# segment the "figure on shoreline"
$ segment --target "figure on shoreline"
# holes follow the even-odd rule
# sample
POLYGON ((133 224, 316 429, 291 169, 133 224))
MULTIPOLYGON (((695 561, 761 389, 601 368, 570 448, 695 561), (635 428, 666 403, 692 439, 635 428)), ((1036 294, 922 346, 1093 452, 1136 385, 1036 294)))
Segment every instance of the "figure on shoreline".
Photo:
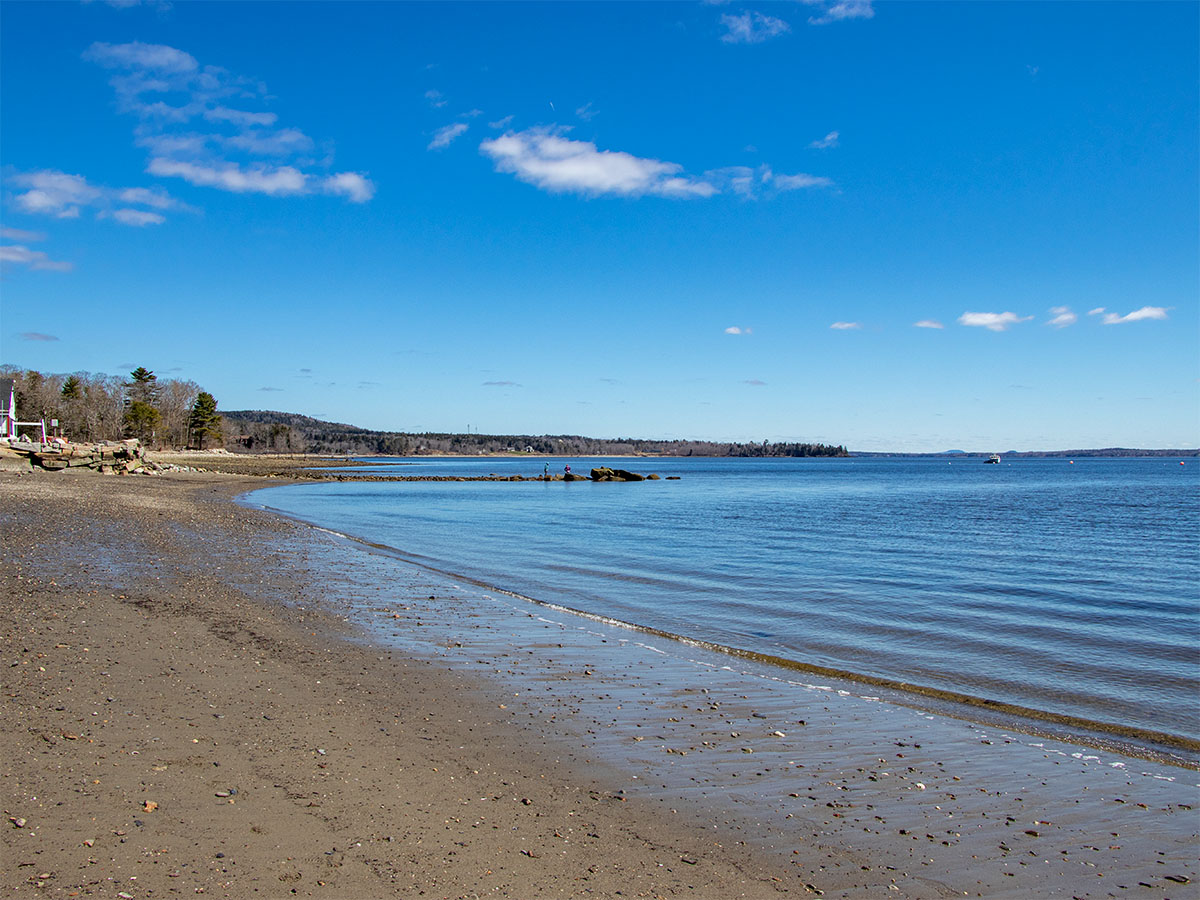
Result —
POLYGON ((549 480, 549 467, 547 462, 544 466, 543 480, 549 480))
POLYGON ((569 475, 571 472, 571 468, 569 464, 566 464, 564 468, 564 474, 569 475))

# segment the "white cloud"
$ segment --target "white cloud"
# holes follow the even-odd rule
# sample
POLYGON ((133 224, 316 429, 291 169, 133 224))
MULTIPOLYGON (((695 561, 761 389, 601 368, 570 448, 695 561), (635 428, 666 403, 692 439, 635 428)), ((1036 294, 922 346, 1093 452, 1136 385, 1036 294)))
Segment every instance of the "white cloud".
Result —
POLYGON ((449 146, 455 139, 463 134, 468 130, 469 126, 465 123, 460 122, 449 125, 439 129, 435 132, 433 138, 428 145, 426 149, 433 150, 439 150, 449 146))
POLYGON ((1058 306, 1049 309, 1053 317, 1047 324, 1057 328, 1063 328, 1075 324, 1078 320, 1078 315, 1065 306, 1058 306))
POLYGON ((594 196, 608 194, 634 197, 648 195, 672 197, 706 197, 718 192, 709 183, 681 176, 682 166, 674 163, 639 157, 620 151, 601 151, 591 142, 570 140, 549 129, 535 128, 520 132, 508 132, 499 137, 483 141, 479 149, 494 161, 497 170, 514 174, 518 179, 552 192, 574 192, 594 196))
POLYGON ((505 128, 514 120, 514 115, 507 115, 498 120, 487 123, 489 127, 497 130, 505 128))
POLYGON ((99 42, 93 43, 83 55, 84 59, 95 62, 107 68, 128 68, 141 69, 161 73, 176 74, 196 71, 198 67, 197 60, 187 53, 165 45, 146 44, 136 41, 126 44, 115 45, 99 42))
MULTIPOLYGON (((89 184, 84 177, 52 170, 43 170, 27 173, 17 173, 9 178, 10 183, 29 190, 15 194, 14 200, 17 207, 27 213, 48 215, 60 218, 79 218, 83 208, 93 209, 96 219, 110 218, 125 225, 142 226, 149 224, 160 224, 166 219, 159 213, 167 209, 186 208, 163 190, 137 187, 117 189, 89 184), (130 208, 134 206, 145 206, 161 211, 157 213, 130 208)), ((23 236, 33 233, 13 231, 14 239, 31 240, 23 236)))
POLYGON ((592 109, 592 103, 588 102, 582 106, 577 108, 575 112, 577 117, 584 121, 591 121, 598 113, 592 109))
POLYGON ((858 330, 862 328, 861 323, 846 321, 836 321, 830 325, 830 328, 834 330, 858 330))
POLYGON ((425 92, 424 97, 429 104, 435 108, 440 108, 446 106, 448 101, 446 100, 441 92, 435 89, 430 89, 425 92))
POLYGON ((813 149, 828 149, 837 147, 839 139, 839 132, 835 130, 830 132, 823 138, 810 142, 809 147, 813 149))
POLYGON ((326 177, 322 183, 322 188, 325 193, 343 196, 355 203, 364 203, 372 199, 376 191, 374 184, 362 174, 353 172, 346 172, 326 177))
POLYGON ((23 245, 13 244, 15 245, 0 245, 0 263, 25 265, 34 270, 61 271, 69 271, 74 268, 72 263, 52 260, 44 251, 31 250, 23 245))
POLYGON ((829 178, 802 173, 791 175, 784 175, 776 174, 771 176, 771 183, 781 191, 785 191, 809 188, 832 187, 835 183, 829 178))
POLYGON ((803 173, 788 175, 775 174, 766 164, 758 167, 734 166, 709 170, 698 176, 687 175, 678 163, 640 157, 621 151, 599 150, 594 143, 566 138, 566 128, 537 127, 518 132, 509 132, 481 143, 480 151, 493 160, 497 171, 512 173, 521 180, 551 192, 573 192, 590 196, 611 195, 637 197, 650 195, 677 198, 705 198, 724 193, 753 197, 777 192, 833 186, 831 179, 803 173))
POLYGON ((206 120, 214 122, 227 122, 242 127, 251 127, 255 126, 268 127, 275 125, 278 118, 276 114, 267 112, 252 112, 234 109, 223 106, 217 106, 203 111, 203 116, 206 120))
POLYGON ((914 323, 914 327, 930 329, 944 329, 944 325, 940 322, 936 320, 924 319, 926 320, 921 320, 914 323))
POLYGON ((313 140, 299 130, 292 128, 269 130, 252 129, 225 139, 223 143, 227 147, 243 151, 250 155, 286 157, 294 154, 310 152, 313 147, 313 140))
POLYGON ((160 214, 148 211, 126 208, 122 208, 112 211, 111 216, 117 221, 130 226, 142 227, 153 224, 162 224, 166 219, 160 214))
POLYGON ((1120 324, 1146 320, 1167 320, 1167 308, 1161 307, 1145 306, 1123 316, 1113 313, 1107 313, 1103 315, 1102 323, 1106 325, 1120 324))
MULTIPOLYGON (((318 194, 341 196, 353 202, 364 203, 374 195, 374 185, 360 172, 329 172, 332 153, 326 152, 323 163, 309 159, 316 146, 314 140, 297 127, 278 127, 278 116, 274 112, 241 108, 249 101, 270 99, 265 85, 216 66, 202 66, 192 55, 172 47, 134 42, 126 44, 94 43, 82 57, 115 71, 110 82, 117 94, 119 110, 137 115, 136 142, 149 150, 148 173, 161 177, 181 177, 192 185, 242 193, 259 193, 271 196, 318 194)), ((146 224, 153 221, 145 215, 115 215, 110 217, 128 224, 146 224)), ((162 209, 149 199, 136 202, 162 209)))
POLYGON ((22 230, 5 226, 0 226, 0 238, 23 242, 37 242, 44 241, 46 237, 45 233, 22 230))
POLYGON ((783 20, 756 12, 747 11, 739 15, 723 14, 720 20, 727 32, 720 37, 722 41, 728 43, 759 43, 790 31, 790 26, 783 20))
POLYGON ((90 205, 98 201, 102 195, 101 191, 87 182, 86 178, 53 170, 43 170, 15 175, 12 182, 30 190, 16 195, 14 199, 19 208, 28 213, 51 215, 60 218, 77 218, 80 213, 80 207, 90 205))
POLYGON ((149 173, 162 177, 179 177, 196 186, 214 187, 236 193, 260 193, 272 196, 287 196, 307 193, 309 189, 307 176, 292 166, 274 167, 260 164, 244 169, 235 163, 223 162, 212 165, 205 165, 156 157, 151 160, 147 168, 149 173))
POLYGON ((724 329, 724 334, 735 335, 748 335, 752 334, 752 329, 749 327, 731 326, 724 329))
POLYGON ((983 327, 993 331, 1000 332, 1004 331, 1013 325, 1032 320, 1033 316, 1021 317, 1011 312, 996 313, 986 312, 964 312, 957 321, 962 325, 973 327, 983 327))
POLYGON ((809 24, 820 25, 853 19, 871 19, 874 15, 872 0, 801 0, 808 5, 818 7, 820 14, 809 18, 809 24))
POLYGON ((144 205, 159 209, 168 209, 177 205, 176 201, 161 189, 129 188, 118 192, 117 197, 121 203, 144 205))
POLYGON ((1088 315, 1091 316, 1099 315, 1104 313, 1106 308, 1104 307, 1098 307, 1092 309, 1088 311, 1088 315))

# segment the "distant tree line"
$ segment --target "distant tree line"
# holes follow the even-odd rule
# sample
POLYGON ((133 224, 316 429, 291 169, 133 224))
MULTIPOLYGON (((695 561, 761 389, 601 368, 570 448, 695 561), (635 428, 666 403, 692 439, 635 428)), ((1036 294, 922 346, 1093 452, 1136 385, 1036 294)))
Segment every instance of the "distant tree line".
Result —
POLYGON ((23 421, 44 421, 49 435, 58 434, 72 441, 91 442, 136 437, 152 447, 174 447, 220 445, 222 437, 221 416, 216 412, 216 400, 193 381, 160 378, 144 367, 135 368, 127 378, 94 373, 49 374, 0 365, 0 376, 14 380, 18 420, 23 421))
POLYGON ((566 456, 635 455, 774 457, 841 457, 849 455, 845 447, 814 443, 731 443, 685 440, 663 441, 628 438, 602 439, 573 435, 511 435, 380 432, 289 413, 256 410, 225 412, 228 450, 251 452, 303 453, 355 456, 378 455, 398 456, 443 454, 474 455, 511 452, 566 456))

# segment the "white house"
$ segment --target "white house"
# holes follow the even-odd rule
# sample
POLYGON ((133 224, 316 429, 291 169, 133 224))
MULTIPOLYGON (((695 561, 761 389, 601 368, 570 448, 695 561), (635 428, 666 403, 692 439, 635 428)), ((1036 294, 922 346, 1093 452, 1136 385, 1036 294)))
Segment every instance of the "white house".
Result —
POLYGON ((11 378, 0 378, 0 437, 12 439, 17 436, 17 423, 15 399, 15 380, 11 378))

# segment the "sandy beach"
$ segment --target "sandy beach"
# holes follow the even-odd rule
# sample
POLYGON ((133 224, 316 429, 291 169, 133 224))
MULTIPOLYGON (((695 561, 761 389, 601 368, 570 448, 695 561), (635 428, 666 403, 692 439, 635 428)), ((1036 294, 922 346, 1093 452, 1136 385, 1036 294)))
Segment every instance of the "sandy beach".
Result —
MULTIPOLYGON (((826 896, 1197 897, 1197 779, 1195 771, 925 713, 852 691, 786 684, 749 668, 729 674, 690 653, 662 654, 556 615, 539 616, 304 525, 231 501, 266 482, 251 474, 190 473, 150 477, 0 473, 5 680, 3 750, 3 883, 10 896, 442 897, 673 896, 713 897, 826 896), (546 636, 514 650, 514 634, 546 636)), ((220 462, 259 474, 287 470, 278 460, 220 462)))

